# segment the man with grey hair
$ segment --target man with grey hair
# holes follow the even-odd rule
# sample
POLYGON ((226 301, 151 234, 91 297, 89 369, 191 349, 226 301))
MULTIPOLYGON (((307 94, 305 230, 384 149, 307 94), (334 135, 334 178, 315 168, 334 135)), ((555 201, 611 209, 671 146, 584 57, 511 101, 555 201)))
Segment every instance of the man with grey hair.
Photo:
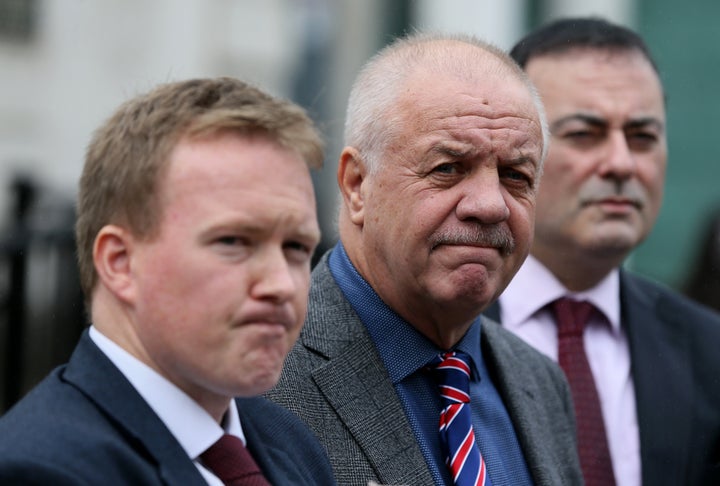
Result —
POLYGON ((581 484, 574 432, 574 419, 568 387, 558 367, 493 322, 479 318, 481 311, 500 294, 528 254, 533 228, 535 200, 545 150, 546 130, 541 104, 526 76, 506 55, 494 47, 469 36, 429 36, 420 34, 400 39, 376 55, 362 70, 351 91, 346 124, 346 145, 339 158, 338 181, 342 198, 339 220, 340 242, 322 258, 313 272, 308 314, 300 339, 289 355, 280 382, 267 396, 296 412, 317 434, 328 451, 338 484, 426 484, 562 485, 581 484))

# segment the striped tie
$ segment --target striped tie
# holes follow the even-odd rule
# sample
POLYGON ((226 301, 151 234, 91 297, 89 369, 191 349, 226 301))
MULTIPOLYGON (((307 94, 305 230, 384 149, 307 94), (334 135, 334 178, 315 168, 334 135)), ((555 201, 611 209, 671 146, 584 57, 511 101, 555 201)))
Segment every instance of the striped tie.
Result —
POLYGON ((475 440, 471 417, 469 389, 470 367, 471 359, 467 354, 460 352, 449 352, 437 356, 438 384, 444 407, 440 416, 440 437, 442 446, 446 456, 446 464, 450 471, 456 486, 491 486, 491 481, 487 474, 485 464, 475 440))

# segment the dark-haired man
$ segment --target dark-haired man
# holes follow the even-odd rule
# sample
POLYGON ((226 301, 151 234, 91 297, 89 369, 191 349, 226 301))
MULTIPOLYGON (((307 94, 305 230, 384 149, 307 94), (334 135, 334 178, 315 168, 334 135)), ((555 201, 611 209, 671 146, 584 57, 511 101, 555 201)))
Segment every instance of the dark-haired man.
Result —
POLYGON ((546 24, 519 41, 510 53, 535 84, 543 100, 550 125, 551 141, 537 202, 534 240, 530 255, 499 300, 499 306, 487 312, 506 327, 561 364, 570 380, 577 416, 580 459, 587 485, 720 485, 720 353, 720 316, 671 291, 621 268, 623 261, 650 233, 661 206, 667 157, 665 101, 660 77, 646 44, 634 31, 598 18, 569 18, 546 24))

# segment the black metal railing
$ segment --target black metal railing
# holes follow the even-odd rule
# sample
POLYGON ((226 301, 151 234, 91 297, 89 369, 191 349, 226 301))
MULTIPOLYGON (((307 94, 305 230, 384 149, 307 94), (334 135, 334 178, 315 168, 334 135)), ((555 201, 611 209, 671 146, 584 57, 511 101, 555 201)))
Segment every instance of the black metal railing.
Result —
POLYGON ((17 176, 10 185, 11 198, 9 216, 0 237, 0 268, 2 275, 0 290, 0 351, 3 358, 0 362, 0 413, 6 411, 53 368, 67 360, 85 324, 82 295, 80 288, 75 255, 74 226, 74 203, 44 189, 30 177, 17 176))

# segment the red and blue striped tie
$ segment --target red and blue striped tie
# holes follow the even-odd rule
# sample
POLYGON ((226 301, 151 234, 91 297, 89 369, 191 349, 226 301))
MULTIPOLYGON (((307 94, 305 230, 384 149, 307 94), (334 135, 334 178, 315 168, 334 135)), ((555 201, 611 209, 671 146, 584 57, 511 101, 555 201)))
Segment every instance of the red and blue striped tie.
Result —
POLYGON ((448 352, 438 356, 436 369, 439 377, 439 388, 444 406, 440 416, 440 437, 446 459, 446 464, 450 471, 456 486, 491 486, 491 481, 487 474, 485 464, 475 440, 471 417, 469 389, 470 369, 471 358, 463 352, 448 352))

